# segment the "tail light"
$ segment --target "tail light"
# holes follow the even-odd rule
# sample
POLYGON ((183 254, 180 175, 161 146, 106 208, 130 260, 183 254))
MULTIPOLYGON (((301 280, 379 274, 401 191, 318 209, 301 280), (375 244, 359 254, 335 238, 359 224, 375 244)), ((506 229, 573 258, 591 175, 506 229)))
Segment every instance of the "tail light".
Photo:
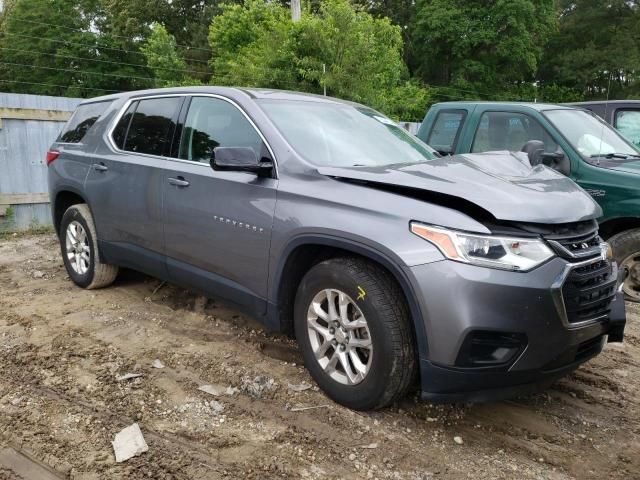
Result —
POLYGON ((48 166, 59 157, 59 152, 54 150, 48 150, 46 154, 46 165, 48 166))

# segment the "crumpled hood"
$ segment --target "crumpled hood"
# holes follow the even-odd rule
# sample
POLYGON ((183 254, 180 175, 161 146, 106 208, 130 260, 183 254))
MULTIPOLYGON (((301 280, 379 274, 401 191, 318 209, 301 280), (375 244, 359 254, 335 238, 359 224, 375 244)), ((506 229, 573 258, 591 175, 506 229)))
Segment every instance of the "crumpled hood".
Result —
POLYGON ((603 213, 593 199, 570 179, 542 165, 531 167, 525 154, 505 152, 489 152, 491 153, 456 155, 410 165, 402 164, 380 167, 322 167, 317 170, 322 175, 377 184, 414 189, 460 198, 472 203, 489 212, 498 220, 553 224, 575 222, 599 217, 603 213))

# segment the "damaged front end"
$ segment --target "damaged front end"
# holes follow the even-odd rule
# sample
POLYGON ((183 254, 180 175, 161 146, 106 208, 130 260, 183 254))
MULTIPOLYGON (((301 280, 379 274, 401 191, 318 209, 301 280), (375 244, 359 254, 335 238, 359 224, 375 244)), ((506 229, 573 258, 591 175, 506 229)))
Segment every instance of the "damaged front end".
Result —
POLYGON ((569 179, 543 166, 532 167, 521 156, 503 152, 450 157, 417 164, 380 167, 320 168, 319 173, 337 180, 420 200, 426 207, 423 216, 428 217, 430 204, 460 212, 477 222, 477 230, 471 231, 458 227, 455 219, 435 225, 426 218, 409 218, 409 227, 412 232, 437 247, 445 260, 410 267, 420 299, 428 345, 428 357, 421 359, 423 396, 432 401, 486 401, 541 389, 601 352, 605 342, 622 342, 626 320, 624 301, 620 286, 625 274, 612 259, 609 246, 599 237, 596 219, 602 212, 590 196, 569 179))

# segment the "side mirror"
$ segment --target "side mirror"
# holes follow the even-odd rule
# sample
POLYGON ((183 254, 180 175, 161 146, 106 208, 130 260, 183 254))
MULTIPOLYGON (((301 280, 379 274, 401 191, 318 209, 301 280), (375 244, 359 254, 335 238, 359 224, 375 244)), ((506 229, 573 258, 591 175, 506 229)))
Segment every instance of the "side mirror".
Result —
POLYGON ((532 167, 534 167, 542 163, 543 163, 543 156, 545 147, 543 142, 538 140, 530 140, 522 147, 521 151, 527 154, 530 163, 532 167))
POLYGON ((539 140, 529 140, 523 147, 521 151, 527 154, 530 163, 532 167, 542 164, 546 165, 562 174, 566 175, 570 175, 570 164, 569 160, 559 147, 556 152, 546 152, 544 143, 539 140))
POLYGON ((274 168, 273 161, 261 161, 253 148, 247 147, 215 147, 210 163, 213 170, 220 171, 238 171, 255 173, 259 176, 269 176, 274 168))

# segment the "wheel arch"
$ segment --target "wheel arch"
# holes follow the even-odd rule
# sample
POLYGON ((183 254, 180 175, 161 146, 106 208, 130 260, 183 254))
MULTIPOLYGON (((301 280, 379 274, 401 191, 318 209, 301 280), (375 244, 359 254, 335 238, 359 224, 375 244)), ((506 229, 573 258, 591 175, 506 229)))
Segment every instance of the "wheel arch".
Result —
POLYGON ((56 191, 52 204, 52 215, 53 225, 56 232, 58 235, 61 221, 64 214, 69 207, 76 204, 85 203, 89 204, 83 194, 73 187, 65 187, 56 191))
POLYGON ((613 236, 628 230, 640 228, 640 217, 620 217, 618 218, 613 218, 599 224, 599 231, 602 238, 607 239, 611 238, 613 236))
POLYGON ((342 255, 354 255, 374 262, 387 271, 400 285, 411 314, 411 323, 418 353, 420 358, 427 358, 428 344, 422 313, 410 280, 406 274, 398 264, 386 254, 370 246, 348 239, 328 235, 312 234, 296 237, 285 247, 272 277, 270 292, 271 292, 267 316, 267 324, 274 329, 291 334, 293 330, 293 304, 298 285, 305 273, 314 265, 322 261, 342 255))

